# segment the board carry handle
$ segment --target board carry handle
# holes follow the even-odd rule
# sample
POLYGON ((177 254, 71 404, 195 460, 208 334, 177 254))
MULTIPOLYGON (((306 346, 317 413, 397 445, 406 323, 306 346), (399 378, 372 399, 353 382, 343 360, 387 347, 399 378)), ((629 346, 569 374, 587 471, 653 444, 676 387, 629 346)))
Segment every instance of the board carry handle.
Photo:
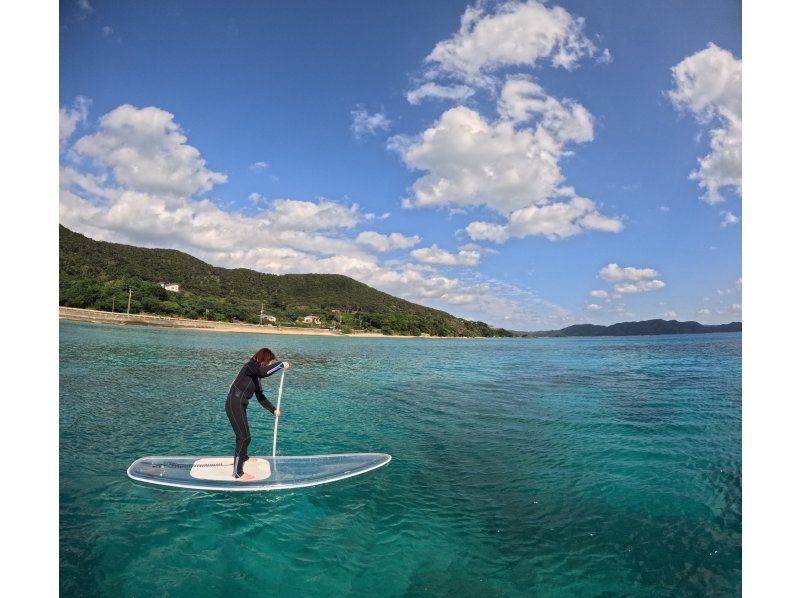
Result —
MULTIPOLYGON (((285 368, 281 370, 281 375, 279 385, 277 401, 276 410, 280 411, 282 393, 283 385, 284 380, 285 368)), ((276 456, 276 452, 277 440, 279 417, 275 417, 274 430, 273 440, 272 455, 274 457, 276 456)))

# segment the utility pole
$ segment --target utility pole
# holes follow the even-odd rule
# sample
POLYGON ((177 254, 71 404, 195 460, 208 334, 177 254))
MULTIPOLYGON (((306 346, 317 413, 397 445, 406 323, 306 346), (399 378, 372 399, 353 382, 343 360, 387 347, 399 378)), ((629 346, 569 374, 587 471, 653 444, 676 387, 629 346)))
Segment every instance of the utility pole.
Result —
POLYGON ((132 292, 132 288, 129 288, 129 294, 127 308, 127 313, 129 316, 130 312, 130 309, 132 292))
POLYGON ((112 296, 112 313, 114 313, 115 309, 115 297, 112 296))
POLYGON ((259 324, 262 325, 263 325, 264 312, 263 306, 264 308, 264 305, 262 301, 261 306, 259 320, 259 324))

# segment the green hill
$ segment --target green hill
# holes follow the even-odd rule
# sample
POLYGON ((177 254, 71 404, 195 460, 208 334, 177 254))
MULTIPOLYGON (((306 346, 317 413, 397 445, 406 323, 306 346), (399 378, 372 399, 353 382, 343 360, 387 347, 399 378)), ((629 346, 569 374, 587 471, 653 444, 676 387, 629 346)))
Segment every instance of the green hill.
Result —
POLYGON ((703 325, 695 321, 681 322, 674 320, 653 319, 645 321, 633 322, 624 322, 606 326, 589 324, 573 325, 560 330, 522 333, 530 337, 564 337, 587 336, 620 336, 709 333, 716 332, 742 332, 742 322, 732 322, 728 324, 716 325, 703 325))
POLYGON ((323 326, 331 326, 346 332, 356 330, 380 331, 386 334, 428 334, 438 336, 514 336, 510 331, 455 317, 445 312, 418 305, 379 291, 346 276, 329 274, 266 274, 247 269, 227 269, 213 266, 180 251, 167 249, 151 249, 91 240, 60 225, 60 283, 59 302, 62 306, 121 311, 127 309, 128 289, 132 289, 131 313, 147 313, 187 318, 258 323, 262 303, 265 313, 276 317, 279 325, 297 325, 302 317, 312 314, 320 318, 323 326), (160 282, 180 284, 180 292, 170 292, 159 286, 160 282))

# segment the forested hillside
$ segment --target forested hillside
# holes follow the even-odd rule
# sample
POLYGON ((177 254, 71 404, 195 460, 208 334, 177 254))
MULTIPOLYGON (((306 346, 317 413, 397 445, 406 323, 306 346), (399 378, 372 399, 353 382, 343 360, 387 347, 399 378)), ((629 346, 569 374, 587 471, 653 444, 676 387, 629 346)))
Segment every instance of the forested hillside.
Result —
POLYGON ((276 317, 278 325, 299 325, 299 320, 308 315, 319 316, 323 326, 334 327, 345 332, 359 330, 380 331, 386 334, 428 334, 440 336, 513 336, 511 332, 455 317, 445 312, 418 305, 377 290, 346 276, 330 274, 266 274, 247 269, 227 269, 213 266, 180 251, 167 249, 151 249, 91 240, 60 225, 60 305, 105 310, 126 311, 131 288, 131 313, 147 313, 187 318, 258 323, 262 303, 266 314, 276 317), (180 292, 170 292, 159 286, 160 282, 180 284, 180 292))

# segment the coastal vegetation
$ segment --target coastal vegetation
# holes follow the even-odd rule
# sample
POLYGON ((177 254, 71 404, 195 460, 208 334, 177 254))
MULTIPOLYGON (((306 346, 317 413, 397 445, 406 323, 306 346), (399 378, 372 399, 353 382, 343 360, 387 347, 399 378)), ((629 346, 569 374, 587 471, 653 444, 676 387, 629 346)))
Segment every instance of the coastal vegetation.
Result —
POLYGON ((346 276, 331 274, 267 274, 244 268, 230 269, 212 266, 183 252, 170 249, 154 249, 97 241, 59 226, 59 304, 63 306, 122 312, 127 311, 130 297, 130 312, 218 321, 260 323, 262 315, 275 318, 274 324, 281 326, 322 326, 344 332, 366 331, 387 334, 482 337, 516 335, 510 331, 481 322, 466 320, 392 296, 346 276), (307 316, 316 316, 320 322, 302 323, 307 316), (168 290, 161 285, 178 284, 178 292, 168 290))
POLYGON ((521 335, 529 337, 559 337, 620 336, 711 333, 716 332, 741 332, 742 328, 741 322, 735 322, 719 325, 704 325, 694 321, 681 322, 674 320, 653 319, 644 321, 619 323, 607 326, 588 324, 573 325, 559 330, 549 331, 526 332, 521 335))

